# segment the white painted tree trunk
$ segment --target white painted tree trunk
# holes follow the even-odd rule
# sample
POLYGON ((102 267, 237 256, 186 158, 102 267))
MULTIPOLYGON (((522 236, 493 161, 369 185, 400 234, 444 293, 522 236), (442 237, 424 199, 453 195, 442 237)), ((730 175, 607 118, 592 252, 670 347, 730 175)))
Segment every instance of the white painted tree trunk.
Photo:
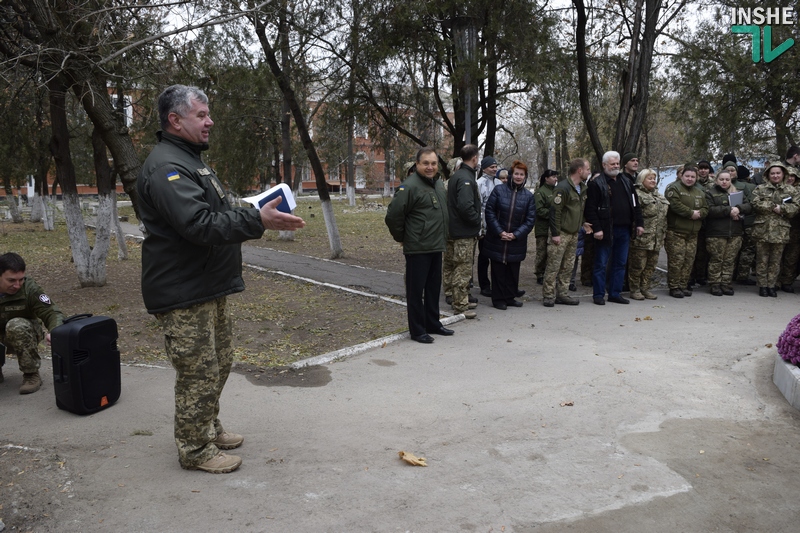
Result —
POLYGON ((321 202, 323 215, 331 249, 331 259, 335 259, 340 257, 343 255, 343 251, 340 237, 335 220, 332 203, 329 199, 321 202))
POLYGON ((351 186, 348 184, 346 187, 346 194, 348 201, 348 205, 353 208, 356 204, 356 191, 355 187, 351 186))
POLYGON ((128 257, 128 251, 125 236, 120 224, 117 206, 117 200, 116 195, 114 192, 111 196, 112 208, 112 221, 118 245, 118 260, 126 260, 128 257))
POLYGON ((45 231, 54 231, 55 209, 55 204, 53 199, 49 196, 45 197, 42 197, 42 220, 45 231))
POLYGON ((96 222, 95 246, 92 250, 89 244, 79 198, 76 194, 65 194, 63 199, 66 222, 73 258, 81 287, 102 286, 106 285, 106 259, 109 247, 112 206, 112 202, 109 195, 101 195, 98 199, 98 208, 96 222))
POLYGON ((23 219, 18 205, 13 195, 6 197, 7 203, 13 223, 22 223, 23 219))
POLYGON ((31 211, 30 218, 31 222, 41 222, 43 217, 44 209, 43 200, 40 195, 33 195, 31 203, 31 211))

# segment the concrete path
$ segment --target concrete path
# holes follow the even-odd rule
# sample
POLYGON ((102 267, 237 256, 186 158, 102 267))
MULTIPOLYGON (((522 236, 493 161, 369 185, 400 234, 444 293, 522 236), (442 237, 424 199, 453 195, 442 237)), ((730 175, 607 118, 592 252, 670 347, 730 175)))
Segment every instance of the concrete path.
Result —
MULTIPOLYGON (((123 394, 116 406, 83 418, 56 409, 49 372, 42 391, 26 397, 16 394, 21 378, 14 364, 6 365, 6 381, 0 388, 0 516, 6 524, 37 531, 470 532, 745 532, 797 532, 798 519, 800 417, 771 383, 777 337, 798 310, 800 296, 781 293, 778 298, 759 298, 753 288, 738 288, 734 297, 712 297, 704 291, 679 301, 660 293, 658 301, 596 306, 584 297, 580 306, 547 308, 529 302, 522 308, 499 312, 480 302, 478 319, 452 324, 457 333, 426 346, 403 339, 334 364, 271 375, 240 371, 232 375, 223 395, 221 417, 229 429, 244 434, 243 465, 235 474, 215 475, 180 470, 172 438, 172 369, 123 367, 123 394), (413 467, 399 460, 399 450, 427 458, 428 467, 413 467)), ((369 286, 366 272, 358 276, 357 286, 369 286)))

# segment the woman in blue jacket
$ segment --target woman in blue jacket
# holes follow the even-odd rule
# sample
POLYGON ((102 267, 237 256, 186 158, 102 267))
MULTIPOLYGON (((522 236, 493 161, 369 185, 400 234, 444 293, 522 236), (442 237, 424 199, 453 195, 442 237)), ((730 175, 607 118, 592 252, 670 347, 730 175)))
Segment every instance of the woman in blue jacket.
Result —
POLYGON ((527 237, 534 227, 536 211, 533 194, 525 188, 528 175, 528 167, 520 161, 514 161, 509 170, 510 176, 505 185, 496 186, 487 202, 485 215, 486 219, 487 231, 484 244, 484 248, 491 262, 492 292, 492 301, 495 308, 506 310, 508 305, 520 307, 524 304, 515 298, 523 293, 519 289, 519 274, 521 261, 525 259, 527 250, 527 237))

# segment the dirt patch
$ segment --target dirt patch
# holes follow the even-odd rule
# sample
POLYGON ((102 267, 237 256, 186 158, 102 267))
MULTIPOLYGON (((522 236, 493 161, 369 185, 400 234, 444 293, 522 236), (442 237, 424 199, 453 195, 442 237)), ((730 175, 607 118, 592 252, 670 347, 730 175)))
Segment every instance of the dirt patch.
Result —
POLYGON ((231 371, 245 376, 250 383, 261 386, 317 387, 325 386, 332 381, 331 372, 326 366, 312 366, 296 369, 289 367, 273 367, 259 366, 246 363, 236 363, 231 371))

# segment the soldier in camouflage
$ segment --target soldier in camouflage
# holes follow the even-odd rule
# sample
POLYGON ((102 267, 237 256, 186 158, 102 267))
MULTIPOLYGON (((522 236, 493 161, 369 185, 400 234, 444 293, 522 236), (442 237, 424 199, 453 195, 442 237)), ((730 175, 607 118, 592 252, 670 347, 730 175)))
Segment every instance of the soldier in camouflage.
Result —
MULTIPOLYGON (((43 339, 50 345, 50 334, 43 331, 42 322, 49 331, 63 323, 64 316, 36 282, 25 274, 26 265, 22 257, 15 253, 7 253, 0 256, 0 340, 5 346, 5 350, 17 356, 19 368, 23 375, 22 385, 19 390, 20 394, 30 394, 40 389, 42 382, 39 372, 41 361, 39 345, 43 339)), ((0 382, 4 381, 2 370, 5 355, 0 353, 0 382)))
POLYGON ((716 296, 733 295, 734 291, 731 283, 734 272, 737 254, 741 245, 744 230, 743 221, 745 216, 751 213, 752 208, 747 198, 740 194, 742 198, 736 205, 732 205, 731 194, 738 192, 732 184, 732 175, 727 169, 718 173, 713 186, 707 188, 705 195, 709 211, 705 221, 706 235, 706 246, 709 256, 708 272, 711 294, 716 296))
POLYGON ((652 278, 665 237, 666 231, 666 221, 669 204, 666 198, 657 190, 657 175, 653 169, 645 169, 638 173, 636 181, 636 192, 641 206, 644 225, 644 233, 631 241, 629 256, 629 278, 630 298, 636 300, 654 300, 658 297, 651 290, 652 278))
MULTIPOLYGON (((542 285, 547 263, 547 251, 549 236, 549 217, 545 216, 537 217, 534 229, 534 235, 536 244, 535 265, 534 272, 538 283, 542 285)), ((549 213, 554 193, 556 183, 558 182, 558 174, 555 170, 547 169, 540 177, 538 185, 534 194, 534 198, 535 208, 537 213, 549 213)))
POLYGON ((756 216, 753 234, 757 247, 756 266, 760 297, 777 296, 775 288, 781 264, 781 259, 784 247, 790 241, 791 218, 797 215, 800 204, 800 196, 795 188, 785 183, 784 179, 788 172, 786 167, 780 160, 767 165, 764 171, 764 175, 767 181, 758 186, 753 192, 752 203, 756 216))
MULTIPOLYGON (((782 259, 781 268, 778 280, 782 291, 789 293, 795 293, 794 289, 792 285, 798 273, 798 262, 800 262, 800 216, 795 216, 790 219, 791 228, 789 234, 789 241, 785 246, 782 259)), ((797 189, 799 184, 796 182, 800 176, 800 171, 794 166, 787 167, 788 173, 785 180, 787 184, 791 185, 797 189)))
POLYGON ((166 353, 176 371, 175 392, 175 439, 182 468, 216 473, 231 472, 240 466, 242 458, 219 451, 240 447, 244 439, 241 435, 225 431, 219 419, 220 396, 230 372, 233 356, 231 337, 232 324, 226 304, 226 296, 243 290, 241 242, 262 237, 264 230, 295 230, 304 227, 303 219, 277 210, 280 198, 267 203, 261 209, 232 207, 215 173, 202 160, 201 153, 208 148, 209 131, 212 126, 206 95, 196 87, 172 85, 159 96, 158 105, 161 130, 157 134, 159 142, 145 161, 137 181, 141 218, 146 230, 142 251, 142 294, 148 312, 154 314, 164 328, 166 353))
POLYGON ((665 248, 668 260, 668 284, 671 296, 678 298, 691 296, 692 292, 688 285, 688 281, 694 261, 697 242, 697 236, 702 223, 708 212, 704 192, 694 186, 697 178, 697 168, 692 164, 688 164, 683 167, 683 171, 678 180, 672 183, 666 188, 665 195, 670 204, 667 216, 667 231, 665 239, 665 248))
MULTIPOLYGON (((750 278, 750 273, 755 269, 756 244, 752 236, 755 219, 755 215, 752 211, 743 218, 744 231, 742 238, 742 242, 736 263, 735 279, 737 283, 745 285, 755 285, 755 281, 750 278)), ((750 170, 741 165, 737 166, 735 162, 729 161, 723 165, 723 169, 731 173, 733 187, 744 193, 745 200, 752 205, 752 195, 756 185, 749 180, 750 170)))
POLYGON ((568 293, 569 283, 576 257, 576 251, 579 231, 583 223, 583 212, 587 190, 582 185, 590 173, 589 161, 579 158, 570 162, 568 178, 556 184, 549 213, 550 239, 547 248, 547 261, 544 276, 542 293, 544 306, 553 308, 554 304, 578 305, 579 301, 571 297, 568 293))

